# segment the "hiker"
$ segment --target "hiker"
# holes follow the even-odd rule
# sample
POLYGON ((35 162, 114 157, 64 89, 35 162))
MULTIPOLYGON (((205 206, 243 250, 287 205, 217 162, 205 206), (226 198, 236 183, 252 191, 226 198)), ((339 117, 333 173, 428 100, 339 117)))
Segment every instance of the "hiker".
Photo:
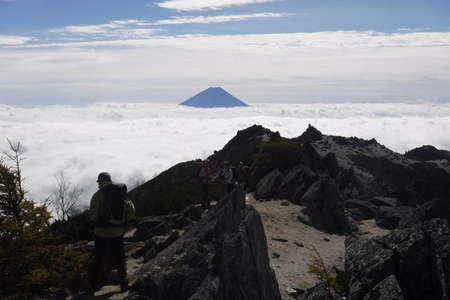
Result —
POLYGON ((209 161, 208 160, 204 160, 203 162, 202 160, 202 165, 198 173, 198 176, 202 186, 202 193, 201 204, 204 209, 209 209, 210 207, 209 190, 209 185, 212 179, 212 172, 209 165, 209 161))
POLYGON ((109 173, 103 172, 98 175, 97 181, 99 189, 92 197, 90 204, 90 218, 94 225, 94 235, 95 241, 93 262, 90 271, 90 280, 94 292, 99 290, 106 282, 107 276, 112 269, 117 269, 118 273, 121 291, 128 291, 128 284, 126 266, 126 261, 123 242, 123 237, 126 230, 127 223, 134 215, 135 211, 133 203, 127 197, 127 188, 125 184, 113 183, 109 173))
POLYGON ((226 192, 227 194, 231 192, 234 188, 235 184, 234 178, 235 176, 232 168, 231 167, 229 162, 227 161, 226 160, 223 164, 222 172, 221 173, 221 177, 226 187, 226 192))

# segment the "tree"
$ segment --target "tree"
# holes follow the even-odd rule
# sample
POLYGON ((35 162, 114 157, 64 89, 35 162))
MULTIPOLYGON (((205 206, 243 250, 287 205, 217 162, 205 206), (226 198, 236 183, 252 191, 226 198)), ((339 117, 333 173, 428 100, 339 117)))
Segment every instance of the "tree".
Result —
POLYGON ((55 177, 57 184, 56 189, 53 191, 50 202, 54 210, 54 212, 59 220, 67 221, 68 217, 78 208, 79 204, 80 198, 84 191, 77 186, 73 186, 71 182, 66 179, 65 173, 61 170, 55 177))
POLYGON ((13 217, 17 222, 21 223, 21 217, 20 212, 22 203, 25 199, 25 191, 22 185, 23 180, 20 165, 22 160, 21 155, 23 151, 20 142, 13 142, 8 139, 10 151, 5 153, 3 158, 0 157, 0 223, 7 216, 13 217), (8 160, 11 164, 6 164, 8 160))
POLYGON ((50 286, 61 287, 83 271, 89 258, 89 253, 84 250, 68 250, 65 245, 61 243, 61 238, 49 232, 49 228, 51 215, 46 206, 40 206, 27 199, 23 186, 23 179, 20 166, 22 149, 20 143, 14 143, 8 140, 11 152, 5 153, 3 157, 0 156, 0 282, 0 299, 34 299, 36 295, 42 295, 50 286))

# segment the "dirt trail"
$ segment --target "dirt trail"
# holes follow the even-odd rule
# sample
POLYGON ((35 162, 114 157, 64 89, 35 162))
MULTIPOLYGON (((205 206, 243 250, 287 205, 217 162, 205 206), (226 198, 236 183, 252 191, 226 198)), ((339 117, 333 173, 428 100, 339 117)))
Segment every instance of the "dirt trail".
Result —
POLYGON ((316 248, 327 266, 343 269, 344 265, 344 246, 345 236, 336 235, 324 233, 302 223, 297 218, 301 207, 285 201, 276 200, 261 202, 255 200, 250 193, 247 197, 247 203, 253 206, 261 214, 267 238, 271 264, 275 271, 283 297, 286 298, 287 289, 292 288, 296 288, 305 289, 311 287, 318 282, 314 275, 308 272, 308 265, 311 261, 313 252, 312 247, 316 248))

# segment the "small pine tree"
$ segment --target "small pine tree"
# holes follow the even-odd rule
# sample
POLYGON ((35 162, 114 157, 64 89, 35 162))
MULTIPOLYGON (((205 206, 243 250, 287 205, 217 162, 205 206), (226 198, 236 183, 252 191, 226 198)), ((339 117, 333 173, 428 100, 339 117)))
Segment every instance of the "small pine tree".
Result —
POLYGON ((89 257, 89 253, 71 250, 66 250, 66 246, 60 243, 60 238, 48 232, 51 215, 45 206, 38 206, 26 198, 26 194, 22 187, 22 180, 20 165, 20 144, 10 144, 13 153, 6 156, 13 161, 12 166, 5 163, 5 158, 0 159, 0 285, 0 299, 7 299, 30 298, 34 295, 42 294, 49 286, 55 287, 63 286, 84 269, 89 257))

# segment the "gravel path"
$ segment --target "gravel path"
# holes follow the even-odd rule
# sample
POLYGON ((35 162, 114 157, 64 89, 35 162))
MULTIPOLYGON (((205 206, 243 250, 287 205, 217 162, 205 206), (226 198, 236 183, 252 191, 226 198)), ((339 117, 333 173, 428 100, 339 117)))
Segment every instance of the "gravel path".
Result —
POLYGON ((334 235, 321 232, 314 228, 304 224, 297 220, 297 216, 302 207, 285 201, 277 200, 261 202, 255 200, 250 193, 247 197, 247 203, 253 206, 261 214, 267 238, 271 263, 276 274, 284 300, 287 299, 287 290, 290 288, 296 288, 305 289, 311 287, 318 282, 314 275, 308 272, 308 265, 312 260, 312 256, 313 252, 310 248, 315 247, 328 267, 335 266, 343 270, 344 265, 344 246, 345 236, 334 235))

